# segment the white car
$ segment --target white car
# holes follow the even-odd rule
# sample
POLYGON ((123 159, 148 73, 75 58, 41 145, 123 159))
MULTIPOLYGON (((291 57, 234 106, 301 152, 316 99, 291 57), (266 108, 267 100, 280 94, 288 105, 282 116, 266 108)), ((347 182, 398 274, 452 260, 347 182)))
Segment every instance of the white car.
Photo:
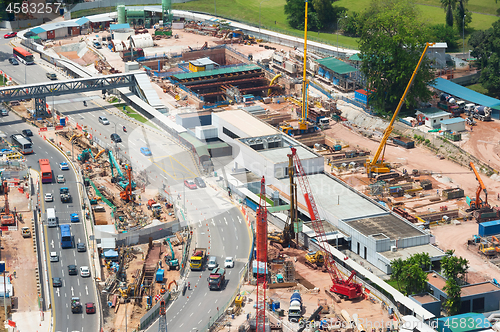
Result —
POLYGON ((47 202, 51 202, 53 201, 53 197, 52 193, 46 193, 44 199, 47 202))
POLYGON ((83 266, 81 267, 80 268, 80 273, 81 277, 90 277, 90 271, 88 266, 83 266))
POLYGON ((218 265, 217 261, 216 256, 210 256, 208 260, 207 267, 210 270, 212 270, 219 266, 218 265))
POLYGON ((58 175, 57 178, 57 183, 64 183, 65 181, 64 175, 58 175))
POLYGON ((226 257, 224 265, 225 268, 234 268, 234 262, 233 257, 226 257))
POLYGON ((59 260, 59 258, 56 252, 50 252, 50 262, 58 262, 59 260))

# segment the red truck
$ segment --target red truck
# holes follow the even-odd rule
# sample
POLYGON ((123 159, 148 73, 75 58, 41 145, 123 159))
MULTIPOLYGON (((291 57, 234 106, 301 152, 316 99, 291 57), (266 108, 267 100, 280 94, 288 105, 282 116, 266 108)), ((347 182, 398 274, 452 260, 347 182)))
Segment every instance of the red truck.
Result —
POLYGON ((212 270, 208 279, 209 285, 209 289, 212 290, 220 290, 223 286, 225 279, 225 270, 219 267, 212 270))

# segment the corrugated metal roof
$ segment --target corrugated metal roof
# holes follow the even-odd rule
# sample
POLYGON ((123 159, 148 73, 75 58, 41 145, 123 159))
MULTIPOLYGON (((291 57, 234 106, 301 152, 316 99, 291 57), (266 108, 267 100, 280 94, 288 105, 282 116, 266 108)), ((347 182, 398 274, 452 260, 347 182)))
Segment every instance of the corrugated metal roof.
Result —
POLYGON ((139 86, 146 98, 148 103, 152 106, 155 107, 164 105, 160 99, 157 92, 154 89, 146 72, 141 72, 134 75, 139 86))
POLYGON ((218 69, 207 71, 187 73, 178 74, 172 76, 178 80, 197 78, 211 76, 226 74, 232 73, 236 73, 246 71, 257 70, 261 70, 261 67, 254 65, 243 65, 241 66, 218 69))
POLYGON ((441 121, 441 124, 446 124, 444 125, 451 124, 465 122, 465 120, 461 118, 450 118, 452 119, 448 119, 441 121))
POLYGON ((78 19, 77 18, 76 23, 80 26, 90 21, 91 20, 86 17, 82 17, 78 19))
POLYGON ((325 58, 315 61, 317 62, 323 66, 336 73, 341 74, 345 74, 358 71, 357 69, 348 64, 333 57, 327 57, 329 58, 325 58))
POLYGON ((180 136, 187 141, 192 144, 195 149, 200 148, 204 146, 206 146, 206 144, 205 144, 195 137, 186 132, 184 133, 180 133, 179 136, 180 136))
POLYGON ((123 23, 125 24, 112 24, 110 25, 110 29, 111 31, 115 30, 124 29, 130 29, 130 25, 127 23, 123 23))
POLYGON ((62 28, 73 27, 77 27, 81 26, 77 24, 75 20, 68 21, 52 23, 40 26, 46 31, 50 31, 55 30, 62 28))
POLYGON ((455 96, 463 100, 467 101, 492 108, 499 109, 500 107, 500 100, 487 96, 469 89, 460 85, 447 80, 442 78, 437 78, 434 83, 428 84, 436 89, 455 96))
POLYGON ((45 32, 47 31, 41 27, 37 27, 30 30, 30 31, 36 34, 39 34, 45 32))
POLYGON ((355 54, 354 54, 348 59, 351 61, 361 61, 361 59, 357 53, 355 54))
MULTIPOLYGON (((92 23, 106 22, 109 22, 114 20, 112 16, 113 16, 113 13, 107 13, 105 14, 94 15, 87 17, 92 23)), ((115 12, 114 14, 116 14, 115 12)))

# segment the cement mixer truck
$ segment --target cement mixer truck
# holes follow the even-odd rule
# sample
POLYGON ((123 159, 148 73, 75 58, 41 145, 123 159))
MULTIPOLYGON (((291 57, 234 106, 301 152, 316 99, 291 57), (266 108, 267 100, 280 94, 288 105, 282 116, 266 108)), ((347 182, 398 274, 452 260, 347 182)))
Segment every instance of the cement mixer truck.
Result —
POLYGON ((471 107, 468 105, 466 105, 465 110, 465 114, 468 116, 472 115, 475 118, 481 121, 490 121, 491 119, 491 108, 484 106, 479 106, 471 107))
POLYGON ((302 300, 299 291, 295 291, 292 295, 290 299, 290 304, 288 312, 288 318, 290 322, 297 322, 301 319, 302 309, 302 300))

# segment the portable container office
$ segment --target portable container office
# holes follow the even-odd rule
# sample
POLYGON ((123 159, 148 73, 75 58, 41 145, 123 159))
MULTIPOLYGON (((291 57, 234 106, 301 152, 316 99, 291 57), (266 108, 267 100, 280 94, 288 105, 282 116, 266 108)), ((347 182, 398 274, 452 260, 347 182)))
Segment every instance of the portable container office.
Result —
POLYGON ((478 232, 479 236, 484 237, 500 234, 500 220, 493 220, 495 221, 484 222, 479 224, 478 228, 478 232))

